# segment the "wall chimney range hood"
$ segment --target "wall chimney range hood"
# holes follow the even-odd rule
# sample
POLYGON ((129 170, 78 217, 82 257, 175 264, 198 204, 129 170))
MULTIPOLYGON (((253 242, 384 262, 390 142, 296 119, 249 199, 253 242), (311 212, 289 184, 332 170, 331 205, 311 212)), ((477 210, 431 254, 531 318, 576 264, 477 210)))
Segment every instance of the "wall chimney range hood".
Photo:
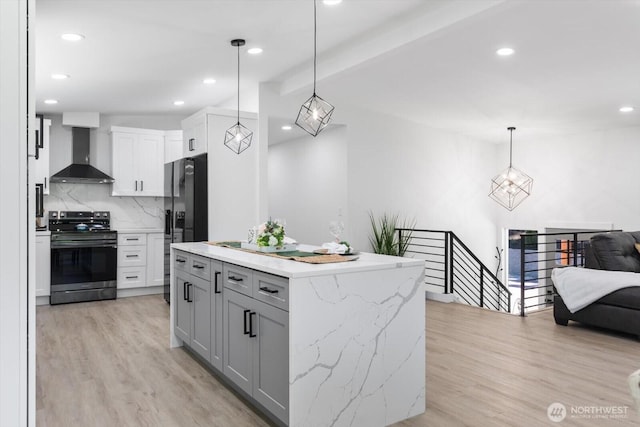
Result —
POLYGON ((73 151, 72 164, 51 176, 50 182, 57 183, 107 184, 116 181, 111 177, 90 164, 90 143, 89 138, 90 132, 90 128, 72 127, 72 143, 73 151))

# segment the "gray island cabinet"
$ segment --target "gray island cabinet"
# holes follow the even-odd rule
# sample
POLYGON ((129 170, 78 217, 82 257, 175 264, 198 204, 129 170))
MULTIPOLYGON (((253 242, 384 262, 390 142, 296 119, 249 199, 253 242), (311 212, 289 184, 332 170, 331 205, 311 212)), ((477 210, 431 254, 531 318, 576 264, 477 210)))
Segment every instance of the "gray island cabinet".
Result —
MULTIPOLYGON (((362 253, 355 262, 314 265, 200 243, 174 243, 171 248, 171 304, 170 343, 171 347, 186 346, 213 371, 278 424, 292 426, 386 426, 422 413, 425 409, 425 322, 424 261, 362 253)), ((314 250, 301 244, 300 250, 314 250)))

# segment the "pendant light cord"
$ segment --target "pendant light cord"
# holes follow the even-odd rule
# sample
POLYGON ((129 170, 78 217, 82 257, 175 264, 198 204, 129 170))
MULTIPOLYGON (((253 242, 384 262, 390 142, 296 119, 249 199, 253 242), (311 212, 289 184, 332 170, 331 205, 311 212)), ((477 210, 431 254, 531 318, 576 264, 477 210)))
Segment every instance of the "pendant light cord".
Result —
POLYGON ((314 69, 314 81, 313 94, 315 97, 316 93, 316 77, 317 45, 317 19, 316 4, 316 0, 314 0, 314 65, 313 63, 314 69))
POLYGON ((239 110, 240 90, 240 46, 238 43, 237 50, 237 65, 238 63, 237 72, 237 121, 238 125, 240 124, 239 117, 239 110))
POLYGON ((510 132, 510 159, 509 168, 513 167, 512 166, 512 138, 513 130, 515 130, 515 127, 509 127, 508 129, 510 132))
POLYGON ((510 130, 510 163, 509 167, 512 167, 512 134, 513 130, 510 130))

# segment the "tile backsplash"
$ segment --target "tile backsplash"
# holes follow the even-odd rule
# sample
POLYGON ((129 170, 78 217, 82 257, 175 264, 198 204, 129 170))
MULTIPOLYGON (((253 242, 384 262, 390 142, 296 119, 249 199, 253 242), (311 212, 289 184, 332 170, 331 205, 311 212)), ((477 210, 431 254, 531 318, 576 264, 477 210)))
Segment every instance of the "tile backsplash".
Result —
POLYGON ((44 202, 45 216, 50 210, 85 211, 98 211, 105 210, 111 212, 111 227, 116 230, 121 229, 155 228, 161 230, 164 226, 164 199, 159 197, 117 197, 111 196, 111 185, 105 184, 86 184, 50 183, 50 195, 45 195, 44 202))

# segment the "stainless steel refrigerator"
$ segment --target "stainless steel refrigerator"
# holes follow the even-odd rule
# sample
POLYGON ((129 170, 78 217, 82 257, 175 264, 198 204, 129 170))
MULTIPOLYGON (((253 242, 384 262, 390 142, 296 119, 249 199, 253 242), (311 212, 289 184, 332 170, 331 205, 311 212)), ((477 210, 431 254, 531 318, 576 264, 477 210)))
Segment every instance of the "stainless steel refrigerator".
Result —
POLYGON ((206 241, 208 237, 207 162, 207 155, 204 154, 190 158, 182 159, 165 164, 164 179, 165 209, 164 294, 165 300, 170 304, 170 243, 181 242, 206 241))

